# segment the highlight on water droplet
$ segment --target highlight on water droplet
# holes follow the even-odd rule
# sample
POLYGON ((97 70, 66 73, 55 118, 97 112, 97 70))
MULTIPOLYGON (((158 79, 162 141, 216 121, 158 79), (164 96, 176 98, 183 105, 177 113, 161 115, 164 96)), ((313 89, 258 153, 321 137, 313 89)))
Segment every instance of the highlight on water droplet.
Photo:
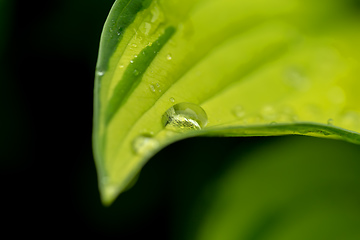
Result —
POLYGON ((124 68, 124 65, 119 65, 120 70, 121 69, 124 68))
POLYGON ((334 122, 332 118, 329 118, 327 121, 328 126, 329 125, 333 125, 333 121, 334 122))
POLYGON ((138 154, 143 155, 148 153, 159 147, 159 142, 155 139, 149 134, 144 134, 137 137, 136 137, 132 143, 132 147, 135 153, 138 154))
POLYGON ((236 117, 240 119, 241 119, 245 116, 245 112, 242 106, 241 105, 237 105, 233 108, 232 112, 235 116, 236 117))
POLYGON ((266 122, 268 122, 275 121, 277 118, 277 112, 274 106, 270 105, 265 105, 261 110, 260 114, 261 114, 262 119, 266 122))
POLYGON ((190 130, 199 130, 203 128, 207 125, 208 120, 206 112, 199 105, 192 103, 182 102, 184 103, 179 103, 174 105, 166 111, 162 117, 163 126, 170 130, 178 132, 182 132, 190 130))
POLYGON ((135 55, 134 54, 134 58, 137 58, 139 56, 135 55))
POLYGON ((131 65, 134 61, 132 60, 130 60, 131 65))
POLYGON ((175 99, 172 97, 168 100, 173 103, 175 102, 175 99))
POLYGON ((155 86, 151 84, 150 83, 149 87, 151 91, 155 93, 156 91, 155 86))
POLYGON ((166 58, 168 61, 172 60, 172 58, 171 54, 168 54, 166 57, 166 58))
POLYGON ((133 72, 135 76, 138 76, 140 73, 136 68, 133 72))
POLYGON ((99 76, 102 76, 106 73, 103 71, 98 71, 95 73, 99 76))

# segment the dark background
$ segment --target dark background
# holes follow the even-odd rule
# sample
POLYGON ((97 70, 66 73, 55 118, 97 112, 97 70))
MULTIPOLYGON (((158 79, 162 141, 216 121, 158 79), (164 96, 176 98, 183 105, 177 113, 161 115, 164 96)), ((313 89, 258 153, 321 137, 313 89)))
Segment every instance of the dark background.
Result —
POLYGON ((154 157, 144 168, 136 185, 118 198, 111 207, 101 206, 97 185, 96 172, 91 149, 93 91, 94 74, 101 29, 114 0, 62 0, 42 1, 0 0, 0 54, 1 58, 0 105, 0 147, 1 201, 1 216, 6 223, 2 225, 1 230, 8 230, 14 235, 24 235, 31 236, 52 233, 47 236, 79 236, 108 237, 120 239, 141 239, 145 237, 160 239, 180 238, 184 223, 188 225, 187 212, 191 212, 192 203, 197 197, 198 191, 220 175, 233 160, 226 156, 238 154, 241 148, 244 153, 254 151, 263 145, 281 138, 199 138, 186 140, 169 146, 154 157))
POLYGON ((113 0, 63 0, 41 1, 1 0, 1 80, 0 84, 1 128, 0 146, 2 197, 2 217, 6 222, 2 229, 11 231, 15 234, 33 234, 51 233, 55 235, 89 235, 97 237, 109 236, 124 239, 139 239, 145 236, 154 236, 158 239, 169 239, 176 229, 176 222, 196 192, 196 186, 200 186, 215 174, 219 168, 222 155, 237 147, 239 143, 251 145, 257 140, 231 139, 193 139, 172 145, 160 153, 147 164, 134 188, 125 193, 110 207, 103 207, 100 202, 91 145, 93 90, 94 73, 101 30, 113 0), (195 163, 193 154, 200 155, 206 150, 214 158, 209 159, 199 156, 195 163))

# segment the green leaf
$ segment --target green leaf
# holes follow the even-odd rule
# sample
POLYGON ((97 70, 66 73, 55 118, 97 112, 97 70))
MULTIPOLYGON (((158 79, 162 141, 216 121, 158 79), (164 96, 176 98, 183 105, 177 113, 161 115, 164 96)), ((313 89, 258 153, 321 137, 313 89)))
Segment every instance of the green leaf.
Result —
POLYGON ((360 144, 360 99, 359 95, 360 55, 359 6, 353 1, 329 0, 325 8, 322 1, 291 1, 259 0, 252 1, 232 0, 155 0, 151 1, 135 0, 121 0, 115 2, 104 27, 101 39, 94 91, 94 152, 99 178, 99 186, 104 204, 110 204, 126 187, 139 172, 149 158, 162 148, 178 140, 201 135, 208 136, 264 136, 293 134, 340 139, 360 144))
POLYGON ((226 169, 202 189, 198 189, 199 195, 191 197, 197 201, 191 207, 187 206, 188 211, 187 216, 183 221, 185 228, 179 230, 183 239, 211 240, 215 239, 230 240, 239 239, 250 240, 315 239, 359 239, 360 231, 358 227, 360 223, 360 163, 358 157, 360 153, 358 146, 340 142, 316 139, 288 137, 274 140, 244 153, 244 149, 239 149, 234 155, 235 159, 226 159, 227 162, 233 162, 226 169))

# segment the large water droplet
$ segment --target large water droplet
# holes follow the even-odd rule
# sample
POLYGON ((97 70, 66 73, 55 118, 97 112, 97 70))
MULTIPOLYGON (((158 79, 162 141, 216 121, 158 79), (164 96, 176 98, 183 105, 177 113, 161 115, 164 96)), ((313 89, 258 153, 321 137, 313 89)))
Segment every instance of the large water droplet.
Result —
POLYGON ((132 145, 134 152, 141 155, 145 154, 155 149, 159 146, 159 142, 151 136, 149 135, 141 135, 137 137, 136 137, 133 142, 132 145))
POLYGON ((165 127, 170 130, 174 131, 181 132, 189 130, 199 130, 205 127, 208 121, 206 112, 198 105, 191 103, 187 103, 186 102, 182 103, 176 104, 167 110, 164 114, 162 118, 162 122, 165 127))

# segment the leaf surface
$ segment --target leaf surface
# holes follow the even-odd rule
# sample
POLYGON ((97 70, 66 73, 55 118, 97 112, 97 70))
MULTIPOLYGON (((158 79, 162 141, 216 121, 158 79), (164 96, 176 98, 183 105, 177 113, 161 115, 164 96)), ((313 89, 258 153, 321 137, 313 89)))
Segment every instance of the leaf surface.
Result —
POLYGON ((94 125, 93 137, 95 158, 99 179, 99 186, 104 204, 110 204, 127 186, 150 157, 167 145, 179 140, 196 136, 262 136, 295 134, 346 140, 360 144, 360 80, 360 52, 359 9, 353 1, 328 1, 326 7, 319 1, 272 1, 258 0, 252 1, 214 0, 179 1, 175 0, 121 0, 115 2, 106 22, 102 34, 95 80, 94 125))

